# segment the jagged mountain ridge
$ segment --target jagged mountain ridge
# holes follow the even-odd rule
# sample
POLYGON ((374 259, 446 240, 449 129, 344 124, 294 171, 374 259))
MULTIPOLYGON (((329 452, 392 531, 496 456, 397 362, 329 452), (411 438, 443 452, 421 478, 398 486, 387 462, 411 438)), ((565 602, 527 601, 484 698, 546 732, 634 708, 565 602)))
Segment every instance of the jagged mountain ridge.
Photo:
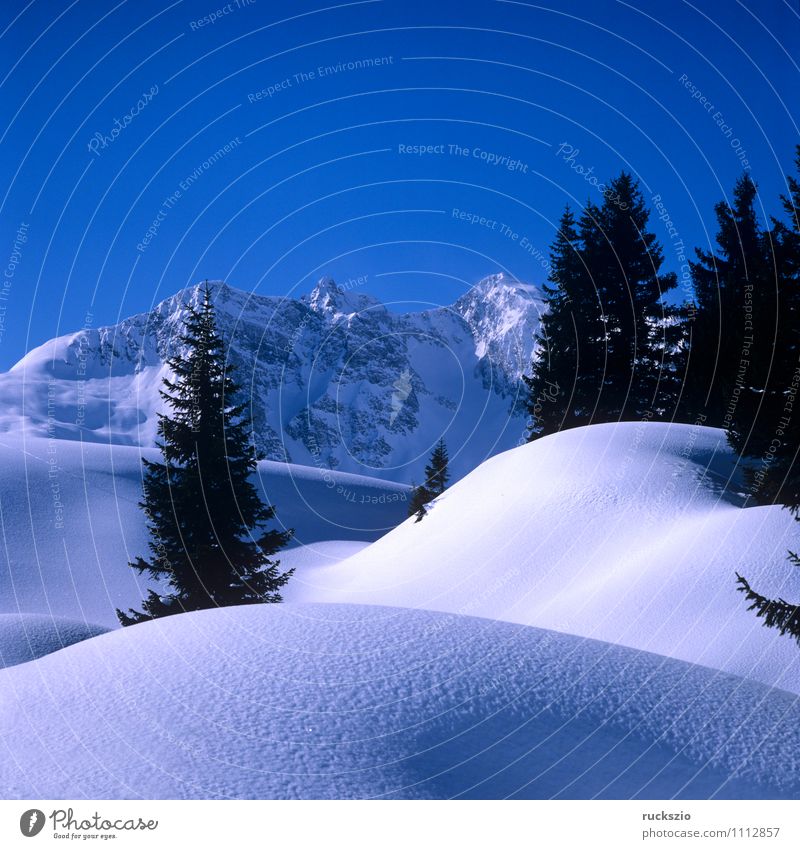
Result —
MULTIPOLYGON (((412 313, 393 313, 364 290, 339 287, 329 278, 322 278, 311 293, 295 299, 246 293, 219 282, 210 283, 219 325, 240 382, 249 399, 257 445, 267 458, 409 481, 419 475, 430 448, 441 435, 449 442, 456 477, 464 474, 488 456, 517 444, 525 429, 519 377, 528 366, 543 304, 539 291, 500 274, 484 279, 450 306, 412 313)), ((56 438, 152 445, 156 437, 157 411, 164 408, 157 391, 168 370, 164 358, 179 351, 187 301, 197 304, 202 283, 167 298, 150 311, 107 327, 91 328, 56 338, 33 350, 0 379, 1 429, 21 430, 56 438)))

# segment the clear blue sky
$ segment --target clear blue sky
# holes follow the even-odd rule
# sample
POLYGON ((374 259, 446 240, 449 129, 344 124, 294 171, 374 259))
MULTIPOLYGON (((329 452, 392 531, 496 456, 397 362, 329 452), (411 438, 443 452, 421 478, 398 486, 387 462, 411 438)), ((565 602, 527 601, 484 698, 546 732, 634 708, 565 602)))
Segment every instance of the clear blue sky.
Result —
POLYGON ((0 172, 3 277, 0 295, 0 368, 8 368, 33 345, 91 323, 97 326, 143 310, 189 283, 208 277, 267 294, 303 294, 323 272, 342 282, 365 276, 364 290, 405 309, 420 303, 449 303, 481 276, 502 269, 530 283, 544 281, 543 261, 563 205, 599 195, 574 164, 604 179, 626 167, 640 179, 647 195, 660 194, 675 228, 672 235, 653 222, 665 245, 669 268, 678 269, 674 242, 707 246, 714 233, 713 204, 727 194, 746 163, 761 189, 766 213, 775 213, 798 136, 800 29, 797 2, 563 2, 540 6, 519 2, 291 2, 74 2, 4 0, 0 13, 3 112, 0 172), (433 146, 423 156, 401 151, 400 146, 433 146), (453 216, 454 208, 486 223, 453 216))

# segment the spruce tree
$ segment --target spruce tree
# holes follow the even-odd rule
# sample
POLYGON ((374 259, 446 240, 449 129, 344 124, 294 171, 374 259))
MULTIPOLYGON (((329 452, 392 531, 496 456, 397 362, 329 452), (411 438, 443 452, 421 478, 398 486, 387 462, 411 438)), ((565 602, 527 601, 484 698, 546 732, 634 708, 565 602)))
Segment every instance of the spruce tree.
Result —
POLYGON ((449 457, 445 441, 442 437, 436 445, 425 468, 425 482, 420 486, 412 486, 408 515, 411 516, 416 515, 418 523, 426 514, 426 506, 429 502, 443 493, 446 488, 450 476, 449 469, 449 457))
POLYGON ((601 206, 588 202, 577 224, 568 209, 563 216, 551 252, 550 284, 544 288, 547 310, 536 338, 536 352, 530 376, 524 378, 528 388, 529 439, 562 429, 596 422, 650 418, 673 418, 681 392, 685 354, 685 313, 665 302, 665 296, 678 285, 674 273, 662 273, 663 251, 655 235, 647 229, 649 213, 638 185, 629 174, 624 173, 608 183, 601 206))
POLYGON ((124 626, 180 612, 219 606, 281 601, 280 589, 287 583, 293 571, 281 573, 271 556, 286 544, 292 533, 265 529, 275 510, 263 504, 251 479, 257 463, 246 406, 234 400, 239 388, 233 379, 216 325, 210 290, 206 284, 199 307, 186 303, 187 317, 181 340, 184 350, 166 360, 175 378, 164 378, 161 396, 172 412, 158 416, 160 462, 145 459, 142 506, 150 533, 149 558, 139 557, 129 565, 137 571, 165 581, 170 590, 164 595, 151 590, 140 611, 116 612, 124 626))
POLYGON ((449 480, 450 474, 448 469, 449 459, 447 448, 444 440, 442 437, 435 447, 432 453, 428 464, 425 469, 425 488, 430 494, 431 498, 435 498, 443 493, 449 480))
POLYGON ((661 273, 664 257, 661 245, 655 234, 648 229, 649 213, 637 182, 624 171, 619 177, 608 182, 603 203, 596 215, 591 240, 584 236, 584 249, 587 265, 598 293, 605 327, 605 368, 598 408, 603 420, 608 421, 663 417, 671 418, 674 413, 679 385, 676 330, 681 326, 677 318, 665 304, 664 297, 678 285, 674 273, 661 273))
MULTIPOLYGON (((762 233, 764 271, 760 288, 754 288, 753 320, 754 326, 749 380, 741 390, 739 402, 731 416, 728 432, 730 444, 746 459, 746 477, 753 502, 759 504, 780 503, 791 507, 800 504, 799 482, 794 471, 800 448, 800 403, 796 397, 800 388, 800 225, 797 220, 800 207, 800 181, 788 175, 789 194, 781 198, 786 214, 786 221, 772 219, 772 227, 762 233)), ((800 169, 800 147, 796 166, 800 169)))
MULTIPOLYGON (((800 180, 790 175, 787 179, 789 193, 781 198, 786 216, 786 221, 773 220, 772 230, 765 236, 765 249, 774 279, 777 316, 774 329, 774 354, 770 359, 769 377, 762 392, 754 391, 759 401, 759 417, 755 419, 746 440, 741 440, 741 432, 735 429, 731 440, 735 446, 749 454, 748 482, 757 503, 782 503, 800 522, 800 375, 800 180)), ((800 643, 800 604, 780 598, 772 599, 759 593, 744 576, 736 573, 738 588, 749 602, 748 610, 754 610, 765 626, 775 628, 783 635, 789 635, 800 643)), ((757 352, 756 375, 763 378, 766 351, 757 352)), ((794 568, 800 568, 800 557, 790 550, 788 557, 794 568)), ((771 307, 770 287, 764 289, 768 311, 771 307)), ((796 166, 800 174, 800 146, 797 147, 796 166)), ((745 402, 752 407, 753 401, 747 396, 745 402)), ((758 332, 768 329, 759 325, 758 332)), ((767 342, 760 342, 766 350, 767 342)))
MULTIPOLYGON (((777 629, 781 635, 788 635, 792 637, 800 644, 800 604, 794 604, 781 598, 771 599, 760 594, 752 588, 747 580, 737 572, 736 574, 739 591, 743 592, 749 604, 747 609, 756 611, 756 616, 763 619, 764 626, 777 629)), ((796 567, 800 567, 800 557, 790 552, 790 559, 796 567)))
POLYGON ((557 234, 551 247, 549 282, 543 286, 545 306, 534 342, 535 352, 530 375, 522 376, 527 388, 528 436, 530 440, 564 429, 589 423, 596 402, 600 379, 598 345, 602 330, 597 300, 581 252, 581 242, 572 210, 568 206, 561 217, 557 234))
POLYGON ((705 424, 726 428, 736 449, 740 450, 746 442, 755 409, 752 396, 765 381, 763 362, 767 349, 763 343, 757 356, 754 333, 756 312, 763 331, 772 324, 766 316, 766 305, 769 294, 768 272, 769 262, 765 253, 765 235, 759 226, 755 209, 756 186, 746 173, 736 182, 731 203, 719 202, 715 208, 718 227, 716 253, 697 249, 697 261, 690 264, 696 298, 697 313, 692 326, 690 360, 686 390, 687 402, 693 417, 705 416, 705 424))
POLYGON ((409 501, 408 516, 415 516, 418 523, 425 515, 425 505, 431 500, 432 496, 424 486, 415 486, 412 482, 411 496, 409 501))

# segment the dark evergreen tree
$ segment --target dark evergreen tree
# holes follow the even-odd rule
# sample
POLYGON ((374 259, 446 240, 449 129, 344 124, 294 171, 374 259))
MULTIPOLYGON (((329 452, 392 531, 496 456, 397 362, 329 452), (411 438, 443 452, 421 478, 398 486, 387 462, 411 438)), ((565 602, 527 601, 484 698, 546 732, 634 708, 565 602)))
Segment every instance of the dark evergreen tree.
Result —
MULTIPOLYGON (((747 459, 746 473, 751 497, 756 504, 780 503, 792 507, 800 502, 800 484, 794 471, 800 448, 800 405, 796 397, 800 387, 800 226, 797 219, 800 206, 800 182, 790 175, 787 179, 789 193, 781 199, 787 216, 785 221, 773 219, 771 229, 763 231, 762 240, 766 270, 760 292, 754 303, 754 329, 749 380, 742 390, 739 403, 732 412, 729 428, 729 439, 733 447, 747 459)), ((800 147, 796 166, 800 172, 800 147)))
POLYGON ((655 235, 647 229, 649 214, 637 183, 625 172, 607 185, 602 206, 588 203, 577 225, 568 209, 562 217, 558 234, 552 247, 550 284, 544 288, 548 311, 543 317, 531 375, 525 379, 528 387, 529 439, 562 429, 597 422, 674 416, 681 392, 685 358, 685 314, 665 302, 665 295, 677 286, 675 274, 662 274, 663 251, 655 235))
POLYGON ((603 203, 596 215, 591 241, 584 238, 585 261, 597 289, 605 326, 604 338, 606 354, 602 390, 598 405, 603 421, 673 417, 677 403, 676 391, 680 392, 680 370, 678 362, 680 323, 664 301, 664 296, 678 285, 674 273, 662 274, 663 250, 655 234, 648 229, 649 211, 636 181, 624 171, 618 178, 610 181, 605 191, 603 203))
MULTIPOLYGON (((698 262, 690 263, 697 310, 691 333, 690 363, 686 391, 687 404, 693 417, 705 416, 705 424, 727 428, 738 450, 745 443, 749 429, 746 420, 752 420, 753 407, 743 395, 764 380, 764 373, 758 374, 753 365, 756 361, 754 330, 757 304, 766 302, 768 262, 765 253, 765 236, 759 226, 755 209, 756 187, 749 175, 743 175, 734 188, 732 203, 720 202, 715 208, 718 225, 716 254, 697 249, 698 262)), ((760 319, 770 324, 762 310, 760 319)))
POLYGON ((602 373, 602 352, 598 345, 603 330, 600 320, 599 305, 581 253, 581 241, 573 214, 568 206, 560 219, 558 232, 551 248, 549 282, 543 286, 546 307, 535 340, 535 354, 530 375, 523 376, 527 388, 528 440, 564 429, 590 423, 596 402, 602 373))
POLYGON ((432 453, 429 461, 425 469, 425 488, 430 494, 432 499, 442 494, 446 488, 450 476, 448 468, 449 460, 448 451, 443 438, 439 440, 432 453))
POLYGON ((450 476, 449 469, 449 458, 447 448, 443 437, 435 447, 425 468, 425 482, 420 486, 412 486, 408 515, 416 515, 418 522, 426 515, 426 506, 429 502, 443 493, 446 488, 450 476))
MULTIPOLYGON (((767 627, 778 629, 781 635, 788 635, 792 637, 800 644, 800 605, 790 603, 781 598, 775 600, 767 598, 755 591, 744 577, 736 573, 738 585, 737 589, 745 594, 745 598, 750 603, 747 609, 756 611, 756 616, 764 619, 763 624, 767 627)), ((795 566, 800 566, 800 558, 793 552, 790 556, 795 566)))
POLYGON ((181 612, 219 606, 281 601, 280 591, 293 572, 281 573, 271 556, 286 544, 292 533, 265 529, 275 510, 263 504, 251 479, 257 461, 245 405, 233 401, 240 387, 234 382, 216 326, 210 290, 206 284, 199 307, 187 304, 188 317, 181 340, 185 350, 167 360, 175 379, 164 379, 161 394, 172 413, 160 415, 158 429, 162 462, 144 460, 144 488, 142 504, 150 533, 149 560, 139 557, 129 565, 167 583, 170 592, 161 595, 151 590, 140 611, 116 612, 123 626, 181 612))
MULTIPOLYGON (((800 375, 800 226, 800 180, 791 176, 786 180, 790 191, 782 198, 786 221, 774 220, 771 231, 764 236, 765 250, 773 278, 767 278, 775 287, 775 305, 774 327, 756 326, 757 334, 767 332, 774 338, 774 344, 761 343, 765 351, 756 351, 756 376, 765 382, 762 392, 756 383, 752 396, 745 396, 746 409, 756 409, 757 414, 747 432, 745 423, 732 429, 731 440, 735 447, 749 456, 748 480, 751 493, 759 503, 780 503, 792 512, 796 520, 800 520, 800 375), (764 370, 769 359, 768 378, 764 378, 764 370), (768 359, 766 347, 773 348, 768 359)), ((800 603, 766 597, 753 588, 745 577, 737 573, 738 587, 765 626, 775 628, 783 635, 789 635, 800 643, 800 603)), ((767 304, 758 308, 757 318, 763 320, 764 312, 771 318, 771 286, 766 285, 763 301, 767 304)), ((800 557, 790 550, 789 559, 794 567, 800 567, 800 557)), ((796 164, 800 174, 800 146, 798 146, 796 164)))
POLYGON ((408 516, 415 516, 418 523, 425 515, 425 505, 431 500, 432 496, 428 490, 423 486, 416 486, 412 484, 411 494, 409 502, 408 516))

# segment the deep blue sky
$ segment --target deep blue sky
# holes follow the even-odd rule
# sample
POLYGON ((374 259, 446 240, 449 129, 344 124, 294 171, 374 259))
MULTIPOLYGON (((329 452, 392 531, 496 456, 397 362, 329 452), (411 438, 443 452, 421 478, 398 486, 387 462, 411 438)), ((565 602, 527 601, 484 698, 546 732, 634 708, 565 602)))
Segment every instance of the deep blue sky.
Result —
MULTIPOLYGON (((225 278, 232 285, 268 294, 303 294, 323 272, 342 282, 366 275, 365 290, 404 309, 416 302, 449 303, 484 274, 503 269, 523 280, 540 284, 545 276, 542 262, 564 203, 579 205, 598 192, 557 153, 563 143, 581 151, 571 161, 605 178, 624 168, 634 171, 648 195, 659 193, 684 243, 708 246, 714 230, 713 204, 729 193, 747 158, 767 213, 775 213, 798 136, 800 25, 797 2, 585 2, 581 3, 437 2, 284 3, 252 2, 55 2, 4 0, 0 13, 0 70, 4 115, 0 177, 3 279, 0 368, 7 368, 37 343, 83 326, 113 323, 202 278, 225 278), (294 76, 328 65, 382 57, 384 64, 301 80, 294 76), (444 152, 421 157, 397 152, 399 145, 441 145, 444 152), (108 135, 128 115, 131 121, 105 148, 89 151, 90 140, 108 135), (486 163, 475 150, 519 160, 516 171, 486 163), (493 229, 455 219, 453 208, 498 222, 493 229), (180 184, 233 139, 234 144, 185 189, 180 184), (197 20, 222 8, 229 11, 214 22, 198 27, 197 20), (468 149, 467 156, 450 154, 449 144, 468 149), (499 229, 502 222, 519 235, 516 241, 499 229), (273 96, 250 97, 281 83, 273 96), (135 115, 144 92, 155 93, 135 115), (142 243, 155 220, 155 236, 142 243)), ((673 238, 655 221, 670 267, 677 270, 673 238)))

